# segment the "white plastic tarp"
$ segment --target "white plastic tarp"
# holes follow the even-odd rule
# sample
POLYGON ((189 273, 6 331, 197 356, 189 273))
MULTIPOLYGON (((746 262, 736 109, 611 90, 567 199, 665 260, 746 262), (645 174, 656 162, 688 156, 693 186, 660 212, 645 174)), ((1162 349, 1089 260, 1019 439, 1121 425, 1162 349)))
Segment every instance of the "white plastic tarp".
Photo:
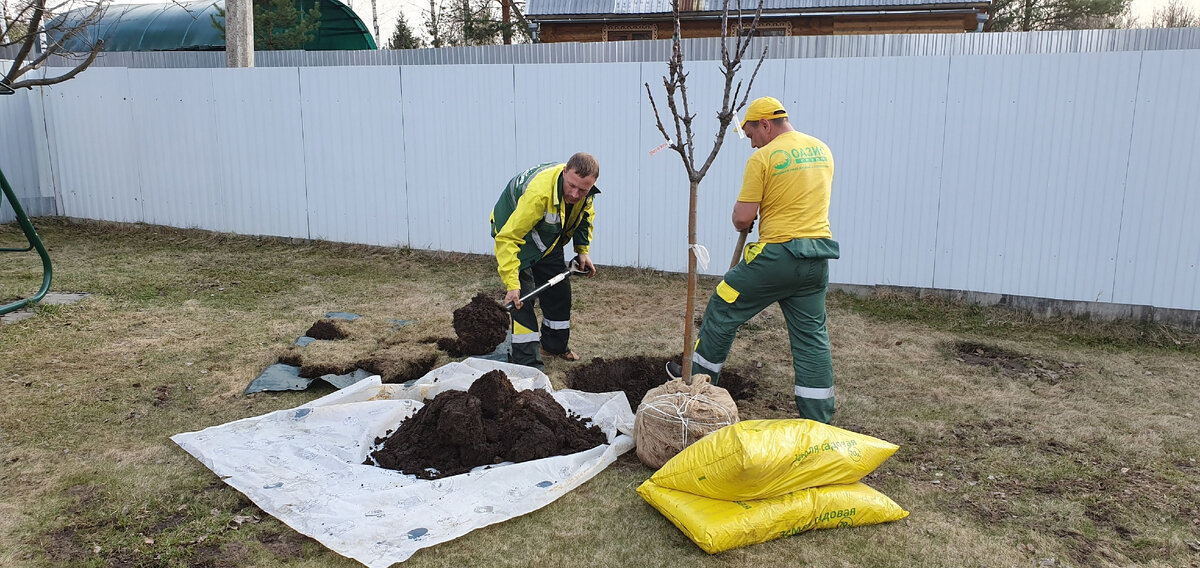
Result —
POLYGON ((437 368, 408 387, 381 383, 377 375, 304 405, 172 437, 176 443, 269 514, 333 550, 373 568, 382 568, 405 560, 421 548, 445 542, 479 528, 537 510, 582 484, 635 445, 632 436, 634 416, 623 392, 590 393, 568 390, 552 391, 548 376, 533 368, 474 358, 437 368), (466 390, 476 378, 493 369, 504 370, 518 390, 537 388, 549 391, 565 409, 592 421, 606 433, 609 443, 583 452, 520 463, 504 464, 432 481, 363 464, 375 441, 423 406, 422 401, 448 389, 466 390))

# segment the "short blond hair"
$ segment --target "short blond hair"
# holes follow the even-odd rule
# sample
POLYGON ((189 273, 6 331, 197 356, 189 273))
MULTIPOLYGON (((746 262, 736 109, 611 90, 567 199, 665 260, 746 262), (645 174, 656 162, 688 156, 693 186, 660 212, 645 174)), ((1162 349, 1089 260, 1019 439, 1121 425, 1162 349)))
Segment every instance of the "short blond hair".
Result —
POLYGON ((588 153, 580 152, 571 156, 564 168, 570 170, 582 177, 599 177, 599 167, 598 162, 595 157, 588 153))

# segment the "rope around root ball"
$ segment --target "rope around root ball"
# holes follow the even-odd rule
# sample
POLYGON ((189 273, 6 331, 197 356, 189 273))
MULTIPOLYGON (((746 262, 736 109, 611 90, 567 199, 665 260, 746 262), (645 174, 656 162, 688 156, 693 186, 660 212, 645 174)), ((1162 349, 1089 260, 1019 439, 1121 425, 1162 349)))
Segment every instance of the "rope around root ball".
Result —
POLYGON ((706 435, 739 420, 736 404, 725 389, 710 384, 709 376, 695 375, 691 386, 678 379, 670 381, 649 391, 638 408, 635 423, 635 435, 638 458, 649 467, 658 468, 685 448, 706 435))

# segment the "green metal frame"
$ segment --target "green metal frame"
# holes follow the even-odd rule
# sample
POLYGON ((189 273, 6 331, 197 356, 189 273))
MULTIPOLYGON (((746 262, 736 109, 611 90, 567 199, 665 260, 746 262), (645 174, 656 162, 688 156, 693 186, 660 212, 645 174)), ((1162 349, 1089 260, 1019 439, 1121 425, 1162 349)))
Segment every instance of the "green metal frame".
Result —
POLYGON ((40 301, 49 289, 52 280, 53 272, 51 260, 41 240, 32 224, 22 208, 6 178, 0 169, 0 189, 2 189, 3 195, 11 204, 15 212, 16 218, 30 244, 26 248, 0 248, 0 252, 25 252, 36 249, 41 258, 43 267, 43 280, 39 291, 32 297, 5 305, 0 306, 0 316, 40 301))

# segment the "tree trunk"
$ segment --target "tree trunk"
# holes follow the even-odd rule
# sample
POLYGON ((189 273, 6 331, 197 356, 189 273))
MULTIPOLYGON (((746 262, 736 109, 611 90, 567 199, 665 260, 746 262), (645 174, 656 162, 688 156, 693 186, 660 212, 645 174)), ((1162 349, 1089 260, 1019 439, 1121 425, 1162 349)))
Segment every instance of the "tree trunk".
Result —
POLYGON ((510 26, 511 17, 509 0, 500 0, 502 8, 502 20, 503 26, 502 31, 503 43, 509 46, 512 42, 512 30, 510 26))
POLYGON ((377 7, 377 0, 371 0, 372 16, 374 33, 376 41, 378 47, 381 41, 379 26, 378 22, 377 7))
POLYGON ((8 9, 7 0, 0 0, 0 41, 7 44, 9 40, 8 35, 8 9))
POLYGON ((682 365, 684 382, 690 385, 692 372, 691 363, 695 340, 694 320, 695 294, 697 279, 697 266, 696 255, 691 247, 696 244, 696 217, 699 181, 691 180, 690 185, 689 215, 688 228, 688 271, 687 294, 685 318, 684 345, 682 365))

